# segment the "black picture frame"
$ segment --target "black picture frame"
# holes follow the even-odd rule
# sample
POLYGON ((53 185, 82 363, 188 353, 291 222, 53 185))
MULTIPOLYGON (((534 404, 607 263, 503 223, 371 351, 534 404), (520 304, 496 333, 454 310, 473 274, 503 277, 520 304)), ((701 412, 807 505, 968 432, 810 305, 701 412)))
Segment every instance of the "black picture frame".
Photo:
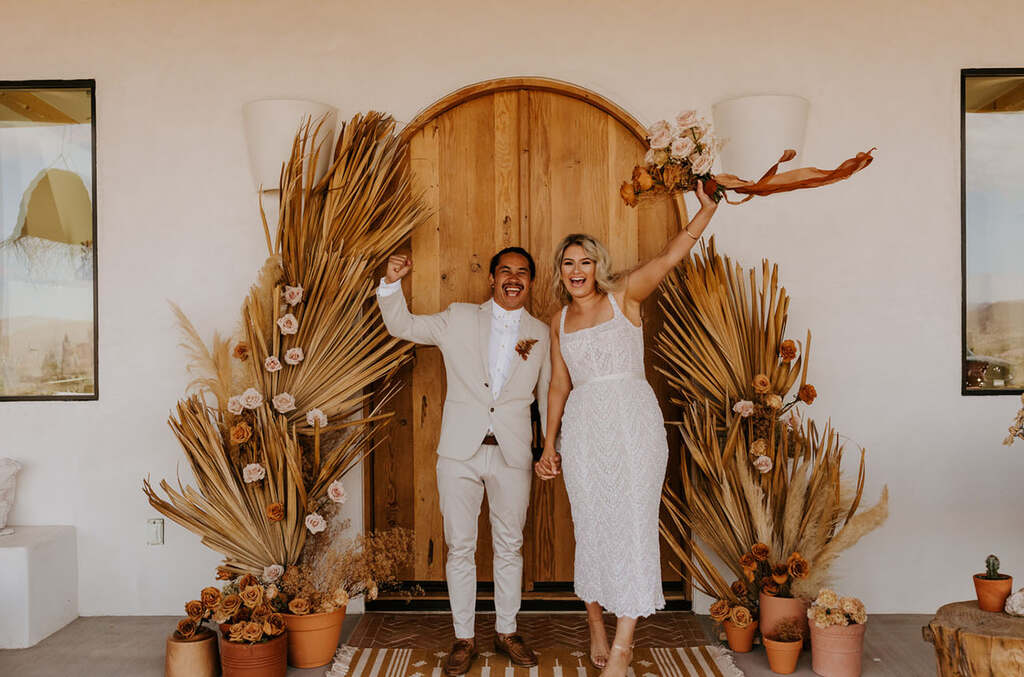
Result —
POLYGON ((93 301, 92 334, 92 366, 93 388, 91 393, 43 395, 0 395, 0 402, 25 401, 95 401, 99 399, 100 388, 99 375, 99 316, 98 273, 98 237, 97 144, 96 97, 96 79, 47 79, 45 80, 0 80, 0 90, 49 90, 80 89, 89 90, 90 106, 91 166, 92 252, 92 297, 93 301))

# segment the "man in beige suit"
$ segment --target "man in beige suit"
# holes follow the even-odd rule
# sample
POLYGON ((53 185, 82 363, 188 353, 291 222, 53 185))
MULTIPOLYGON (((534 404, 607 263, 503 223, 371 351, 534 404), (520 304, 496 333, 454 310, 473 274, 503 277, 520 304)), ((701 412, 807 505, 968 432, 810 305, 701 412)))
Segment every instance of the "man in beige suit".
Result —
POLYGON ((443 667, 447 676, 467 673, 477 653, 474 624, 477 585, 475 559, 479 511, 486 488, 493 539, 496 630, 495 650, 508 656, 514 664, 525 667, 537 666, 537 658, 516 632, 516 617, 521 603, 523 530, 529 501, 533 463, 530 406, 536 397, 544 422, 550 376, 550 343, 548 326, 524 310, 535 275, 535 264, 527 251, 511 247, 498 252, 490 262, 491 299, 481 305, 457 303, 434 315, 411 315, 401 289, 401 280, 411 270, 412 260, 404 256, 392 256, 377 294, 384 322, 392 336, 441 348, 448 381, 438 450, 437 481, 448 554, 446 573, 456 639, 443 667))

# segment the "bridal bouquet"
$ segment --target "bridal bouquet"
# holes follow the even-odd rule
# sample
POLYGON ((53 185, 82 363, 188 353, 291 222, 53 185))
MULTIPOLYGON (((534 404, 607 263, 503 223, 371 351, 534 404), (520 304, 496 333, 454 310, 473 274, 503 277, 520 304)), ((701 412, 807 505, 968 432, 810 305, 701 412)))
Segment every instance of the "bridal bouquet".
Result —
POLYGON ((711 134, 711 125, 703 118, 698 118, 695 110, 680 112, 673 121, 661 120, 648 127, 649 149, 644 158, 644 165, 637 165, 633 171, 632 179, 623 183, 619 193, 626 204, 635 207, 640 196, 647 194, 667 194, 695 189, 697 180, 702 179, 705 184, 704 190, 718 201, 723 195, 710 173, 721 143, 711 134))

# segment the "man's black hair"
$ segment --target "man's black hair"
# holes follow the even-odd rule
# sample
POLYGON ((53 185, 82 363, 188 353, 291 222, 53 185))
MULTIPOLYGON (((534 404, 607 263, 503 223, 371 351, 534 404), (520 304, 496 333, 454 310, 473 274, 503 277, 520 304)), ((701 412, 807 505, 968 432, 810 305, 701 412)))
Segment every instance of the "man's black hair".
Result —
POLYGON ((535 278, 536 272, 535 262, 529 252, 522 248, 513 246, 504 248, 495 254, 490 261, 489 272, 493 277, 501 257, 506 254, 517 254, 522 256, 527 259, 529 267, 531 281, 535 278))

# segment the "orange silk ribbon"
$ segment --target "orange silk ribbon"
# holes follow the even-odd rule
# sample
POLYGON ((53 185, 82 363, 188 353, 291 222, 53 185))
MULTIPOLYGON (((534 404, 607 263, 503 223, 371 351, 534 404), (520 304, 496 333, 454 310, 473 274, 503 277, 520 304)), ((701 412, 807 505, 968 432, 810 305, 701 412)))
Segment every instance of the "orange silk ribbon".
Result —
POLYGON ((869 165, 874 159, 870 153, 877 149, 873 148, 866 152, 860 152, 855 156, 846 160, 833 170, 829 171, 811 167, 792 170, 778 174, 779 164, 793 159, 797 154, 793 149, 787 149, 778 162, 774 165, 757 181, 746 181, 729 174, 714 175, 715 181, 725 189, 747 195, 736 203, 725 197, 730 204, 740 204, 757 195, 761 196, 801 189, 821 186, 844 180, 869 165))

